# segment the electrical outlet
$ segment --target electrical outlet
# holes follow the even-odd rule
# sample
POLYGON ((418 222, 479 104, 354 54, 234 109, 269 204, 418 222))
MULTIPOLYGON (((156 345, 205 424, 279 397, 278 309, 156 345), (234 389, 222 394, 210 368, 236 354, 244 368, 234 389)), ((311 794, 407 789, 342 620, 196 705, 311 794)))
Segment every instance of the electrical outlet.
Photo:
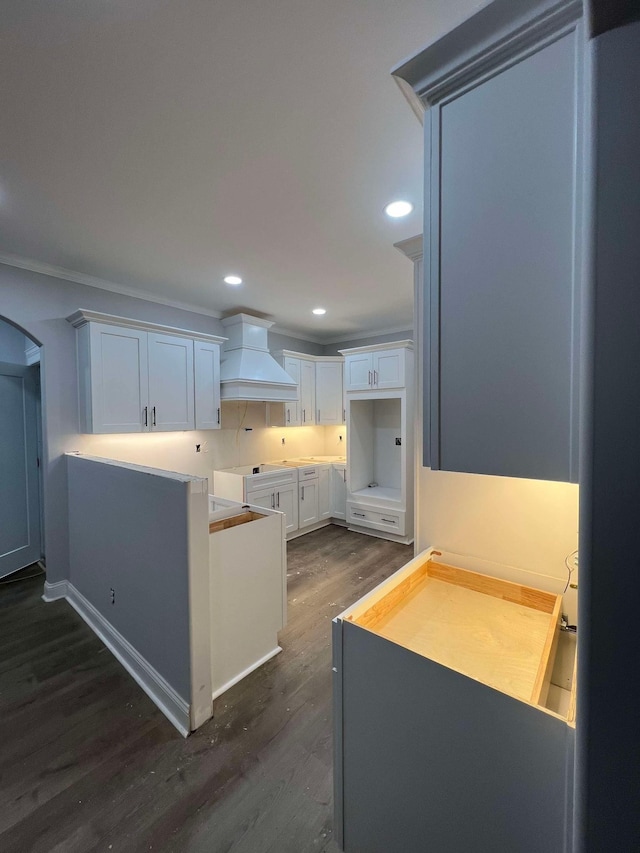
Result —
POLYGON ((343 440, 343 436, 341 435, 339 435, 339 441, 342 442, 343 440))
POLYGON ((195 451, 196 453, 200 453, 201 451, 201 444, 196 444, 195 447, 195 451))
POLYGON ((282 445, 285 445, 285 437, 282 437, 281 442, 282 445))
POLYGON ((110 602, 113 606, 115 603, 115 592, 114 588, 110 588, 110 602))
POLYGON ((400 437, 396 437, 395 439, 395 443, 397 446, 401 446, 401 439, 400 437))

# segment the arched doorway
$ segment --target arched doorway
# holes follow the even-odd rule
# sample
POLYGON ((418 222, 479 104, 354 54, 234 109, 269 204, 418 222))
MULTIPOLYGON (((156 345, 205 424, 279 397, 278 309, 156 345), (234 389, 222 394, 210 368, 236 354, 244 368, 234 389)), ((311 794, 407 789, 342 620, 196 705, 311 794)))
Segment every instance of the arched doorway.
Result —
POLYGON ((41 561, 43 557, 43 529, 41 472, 42 446, 40 378, 40 344, 7 319, 0 317, 0 579, 41 561))

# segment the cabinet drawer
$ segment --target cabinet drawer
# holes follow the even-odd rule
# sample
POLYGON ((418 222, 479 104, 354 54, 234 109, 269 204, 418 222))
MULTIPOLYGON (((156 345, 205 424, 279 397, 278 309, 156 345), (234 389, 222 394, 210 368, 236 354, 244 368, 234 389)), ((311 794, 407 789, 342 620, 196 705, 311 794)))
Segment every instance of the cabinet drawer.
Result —
POLYGON ((314 479, 318 479, 321 469, 330 467, 327 465, 316 465, 305 466, 298 468, 298 478, 301 483, 307 480, 314 479))
POLYGON ((405 529, 405 513, 402 511, 388 511, 378 508, 374 509, 357 503, 347 502, 347 521, 352 524, 368 527, 404 535, 405 529))
POLYGON ((297 479, 297 472, 295 468, 255 474, 250 474, 245 476, 245 489, 248 497, 254 491, 295 483, 297 479))

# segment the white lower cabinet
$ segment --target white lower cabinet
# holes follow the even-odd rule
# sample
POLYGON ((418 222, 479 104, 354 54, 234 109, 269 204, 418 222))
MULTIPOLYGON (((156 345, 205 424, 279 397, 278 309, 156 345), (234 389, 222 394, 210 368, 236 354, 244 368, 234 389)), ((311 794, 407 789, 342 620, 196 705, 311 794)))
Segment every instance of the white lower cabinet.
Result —
POLYGON ((242 466, 230 469, 214 470, 213 475, 213 492, 219 497, 283 512, 286 517, 286 531, 287 535, 298 530, 298 477, 296 468, 279 469, 269 465, 260 465, 256 466, 242 466))
POLYGON ((275 496, 275 509, 285 513, 286 519, 286 531, 287 535, 297 530, 299 526, 297 492, 296 483, 280 486, 276 489, 275 496))
POLYGON ((332 515, 331 496, 331 481, 332 469, 330 465, 319 466, 318 472, 319 490, 319 520, 329 519, 332 515))
POLYGON ((347 500, 347 521, 351 524, 365 526, 376 530, 389 532, 400 535, 405 535, 405 512, 400 510, 388 510, 377 507, 371 507, 361 503, 354 503, 347 500))
POLYGON ((316 478, 304 480, 300 482, 298 487, 299 493, 299 521, 298 525, 299 529, 312 525, 319 521, 319 480, 317 476, 316 478))
POLYGON ((331 466, 330 475, 330 513, 331 517, 344 520, 346 517, 346 503, 347 495, 346 472, 346 463, 338 463, 331 466))

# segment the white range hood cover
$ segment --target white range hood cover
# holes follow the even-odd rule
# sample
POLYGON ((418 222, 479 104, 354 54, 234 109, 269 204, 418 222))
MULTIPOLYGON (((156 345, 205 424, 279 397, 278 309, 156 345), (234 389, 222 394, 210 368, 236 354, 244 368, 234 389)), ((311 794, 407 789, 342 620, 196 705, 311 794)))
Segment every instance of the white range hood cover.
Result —
POLYGON ((268 351, 267 331, 274 323, 247 314, 240 313, 221 319, 229 338, 224 344, 221 356, 221 400, 284 402, 290 402, 298 399, 298 385, 275 360, 268 351))

